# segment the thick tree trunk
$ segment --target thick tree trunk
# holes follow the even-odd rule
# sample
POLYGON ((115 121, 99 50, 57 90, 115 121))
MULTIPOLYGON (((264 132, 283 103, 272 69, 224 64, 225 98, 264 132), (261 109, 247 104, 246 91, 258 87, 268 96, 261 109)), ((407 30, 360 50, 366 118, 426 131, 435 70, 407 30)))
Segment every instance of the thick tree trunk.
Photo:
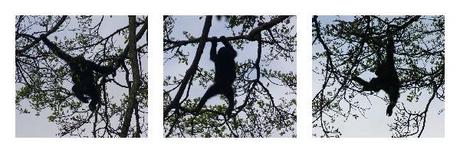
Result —
POLYGON ((134 16, 129 16, 129 28, 128 26, 129 31, 128 40, 129 58, 131 65, 133 81, 132 85, 129 91, 129 95, 127 109, 125 114, 121 131, 120 136, 121 137, 127 137, 129 129, 131 122, 133 111, 135 106, 137 107, 138 102, 136 98, 139 89, 140 81, 139 67, 136 49, 136 17, 134 16))

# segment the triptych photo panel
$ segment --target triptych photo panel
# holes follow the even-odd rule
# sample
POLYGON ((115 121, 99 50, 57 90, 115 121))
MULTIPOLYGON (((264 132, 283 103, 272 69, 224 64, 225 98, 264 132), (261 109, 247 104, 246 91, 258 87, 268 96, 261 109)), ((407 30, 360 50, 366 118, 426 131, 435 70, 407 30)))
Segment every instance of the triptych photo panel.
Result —
MULTIPOLYGON (((300 131, 311 131, 310 138, 444 138, 445 132, 445 15, 314 15, 304 18, 294 15, 162 15, 162 21, 152 21, 151 15, 50 15, 15 15, 15 138, 152 138, 150 126, 161 126, 163 138, 286 138, 297 139, 300 131), (149 25, 162 23, 162 53, 157 49, 160 42, 149 42, 149 25), (148 73, 153 52, 162 54, 162 69, 154 69, 155 73, 148 73), (298 82, 306 82, 307 78, 298 74, 299 71, 309 71, 311 82, 309 90, 297 90, 298 82), (149 116, 153 118, 150 107, 162 107, 162 122, 149 122, 149 116), (164 92, 152 102, 152 88, 164 92), (149 83, 149 78, 162 78, 159 84, 149 83), (298 35, 298 31, 311 30, 311 35, 298 35), (312 115, 301 117, 298 107, 312 115), (310 94, 312 99, 299 98, 300 94, 310 94), (298 45, 309 46, 309 50, 298 50, 298 45), (307 25, 298 26, 300 20, 309 21, 307 25), (149 44, 153 44, 155 49, 148 48, 149 44), (299 55, 309 55, 300 59, 299 55)), ((160 37, 157 33, 151 36, 160 37)))

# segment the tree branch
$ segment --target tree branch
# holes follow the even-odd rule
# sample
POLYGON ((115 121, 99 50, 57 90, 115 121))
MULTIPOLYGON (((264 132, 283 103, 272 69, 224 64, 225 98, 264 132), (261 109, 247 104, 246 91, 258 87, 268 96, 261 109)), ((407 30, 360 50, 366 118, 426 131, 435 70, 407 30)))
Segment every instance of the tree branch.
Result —
POLYGON ((129 36, 128 40, 129 54, 129 58, 131 63, 133 79, 133 84, 131 90, 129 90, 129 95, 127 109, 125 114, 121 131, 120 136, 121 137, 127 137, 131 121, 134 106, 137 106, 138 101, 136 97, 139 89, 140 81, 140 77, 138 61, 136 49, 136 27, 135 25, 136 21, 136 17, 134 16, 129 16, 129 36))
POLYGON ((196 41, 200 40, 199 41, 199 44, 197 48, 197 51, 191 66, 190 67, 186 72, 184 78, 181 82, 181 84, 178 91, 176 95, 169 105, 165 108, 163 117, 166 118, 168 114, 173 108, 178 112, 180 107, 180 106, 179 102, 183 94, 187 84, 196 72, 202 54, 205 46, 206 41, 208 38, 208 36, 212 22, 212 16, 206 16, 205 23, 203 28, 201 37, 196 41))
MULTIPOLYGON (((51 34, 58 30, 59 27, 63 24, 67 17, 68 16, 63 16, 58 22, 55 26, 54 26, 48 31, 43 35, 46 37, 51 34)), ((39 39, 35 39, 32 43, 26 46, 22 49, 18 50, 16 50, 16 55, 17 55, 29 49, 35 45, 41 40, 39 39)))
MULTIPOLYGON (((225 41, 229 41, 243 39, 251 41, 256 41, 256 34, 257 34, 264 30, 267 30, 276 25, 280 23, 286 19, 290 17, 291 16, 280 16, 278 17, 273 19, 268 22, 261 25, 251 30, 248 35, 243 35, 231 37, 226 37, 225 41)), ((211 41, 211 39, 206 37, 207 38, 200 37, 199 38, 187 40, 178 41, 166 40, 167 39, 163 40, 165 42, 174 44, 173 46, 166 48, 163 50, 168 50, 185 45, 187 45, 193 43, 198 43, 202 40, 204 39, 205 42, 211 41)))

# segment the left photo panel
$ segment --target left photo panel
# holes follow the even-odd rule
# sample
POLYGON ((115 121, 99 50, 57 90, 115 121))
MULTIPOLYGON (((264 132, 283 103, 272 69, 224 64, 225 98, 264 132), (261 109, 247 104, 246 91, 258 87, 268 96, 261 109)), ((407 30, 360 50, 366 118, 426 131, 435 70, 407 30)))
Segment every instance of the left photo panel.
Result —
POLYGON ((16 69, 15 73, 16 95, 15 105, 16 113, 16 137, 83 137, 102 138, 125 137, 148 137, 148 131, 148 63, 148 48, 147 37, 148 23, 147 16, 45 16, 17 15, 15 26, 15 61, 16 69))

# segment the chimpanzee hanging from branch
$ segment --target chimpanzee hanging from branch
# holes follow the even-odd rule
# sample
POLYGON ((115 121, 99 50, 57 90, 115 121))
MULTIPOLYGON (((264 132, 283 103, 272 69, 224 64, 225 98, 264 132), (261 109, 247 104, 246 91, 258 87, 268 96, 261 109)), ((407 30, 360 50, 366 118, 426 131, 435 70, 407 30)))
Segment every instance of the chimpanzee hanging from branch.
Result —
POLYGON ((195 115, 199 112, 205 104, 208 99, 218 94, 222 94, 226 97, 228 101, 228 105, 227 109, 225 113, 227 116, 231 116, 233 110, 236 102, 235 103, 234 96, 235 92, 232 86, 236 78, 236 64, 234 59, 237 55, 237 53, 232 46, 223 35, 220 40, 215 37, 213 37, 211 42, 212 44, 210 52, 210 59, 214 62, 215 66, 214 84, 210 86, 201 99, 194 111, 195 115), (218 53, 216 54, 217 42, 220 41, 225 45, 219 49, 218 53))
POLYGON ((48 39, 45 35, 41 35, 40 38, 49 49, 57 56, 61 59, 65 61, 70 67, 72 78, 73 84, 72 90, 74 94, 81 102, 85 103, 89 103, 89 108, 92 112, 96 111, 97 105, 101 103, 101 90, 99 85, 97 85, 97 79, 95 79, 94 72, 97 72, 103 75, 107 75, 115 72, 116 68, 110 66, 102 66, 98 65, 93 62, 86 60, 82 55, 75 57, 70 56, 63 51, 57 46, 48 39))
POLYGON ((383 89, 389 96, 390 102, 385 113, 389 116, 391 116, 394 108, 400 95, 399 90, 401 85, 395 66, 394 56, 395 50, 394 42, 393 33, 389 28, 386 33, 386 45, 385 49, 386 53, 386 59, 382 62, 377 64, 375 73, 377 76, 376 78, 372 78, 370 82, 368 82, 356 76, 353 76, 352 79, 358 83, 363 86, 362 91, 372 91, 377 92, 383 89))

